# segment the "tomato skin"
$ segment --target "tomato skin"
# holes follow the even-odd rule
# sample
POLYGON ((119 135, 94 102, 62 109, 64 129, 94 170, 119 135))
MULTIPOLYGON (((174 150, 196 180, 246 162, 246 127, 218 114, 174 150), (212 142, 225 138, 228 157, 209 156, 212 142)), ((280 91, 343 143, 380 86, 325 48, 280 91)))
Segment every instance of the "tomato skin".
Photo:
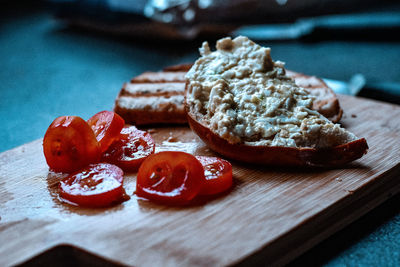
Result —
POLYGON ((96 138, 100 145, 101 151, 102 152, 106 151, 111 144, 118 138, 120 133, 123 128, 125 123, 124 119, 114 112, 105 110, 97 113, 93 116, 87 121, 89 125, 93 130, 95 134, 96 138))
POLYGON ((202 165, 204 169, 206 182, 200 192, 201 195, 210 195, 217 194, 223 192, 227 190, 231 187, 233 183, 232 172, 232 165, 227 161, 223 159, 216 157, 200 156, 196 156, 202 165))
POLYGON ((200 162, 192 155, 184 152, 174 151, 164 151, 149 156, 141 165, 138 172, 137 179, 136 192, 137 196, 145 198, 159 203, 171 205, 184 205, 190 203, 199 193, 205 182, 204 170, 200 162))
POLYGON ((91 164, 84 168, 70 175, 62 180, 59 185, 60 198, 76 205, 86 207, 106 207, 121 201, 125 192, 123 188, 123 171, 118 167, 114 165, 106 163, 99 163, 95 164, 91 164))
POLYGON ((43 149, 47 164, 53 170, 59 172, 65 172, 69 173, 77 170, 91 163, 98 162, 101 156, 100 147, 92 130, 85 120, 76 116, 61 116, 54 120, 47 130, 43 140, 43 149))
POLYGON ((125 171, 136 172, 139 168, 139 167, 145 159, 145 158, 154 153, 155 149, 155 144, 153 139, 150 134, 144 131, 139 130, 134 126, 125 126, 121 131, 119 138, 111 144, 107 151, 103 155, 103 161, 109 162, 118 166, 125 171))

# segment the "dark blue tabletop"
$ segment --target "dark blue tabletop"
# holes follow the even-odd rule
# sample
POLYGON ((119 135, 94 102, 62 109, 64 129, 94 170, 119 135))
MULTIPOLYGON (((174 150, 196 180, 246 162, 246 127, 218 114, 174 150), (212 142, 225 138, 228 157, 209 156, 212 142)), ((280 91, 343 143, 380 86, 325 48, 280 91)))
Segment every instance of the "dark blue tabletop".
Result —
MULTIPOLYGON (((7 150, 42 137, 54 118, 61 115, 77 115, 86 119, 100 110, 112 109, 115 98, 124 82, 143 71, 160 69, 166 66, 180 63, 191 62, 198 56, 197 49, 200 45, 200 41, 183 42, 150 42, 134 39, 120 39, 69 28, 53 19, 47 9, 30 7, 25 9, 18 7, 1 12, 0 23, 0 152, 7 150)), ((272 57, 286 62, 289 69, 328 78, 347 81, 356 73, 362 73, 368 80, 400 82, 400 42, 395 40, 386 41, 382 40, 324 40, 316 42, 303 42, 297 41, 264 43, 272 48, 272 57)), ((294 261, 293 266, 308 265, 347 266, 400 266, 400 196, 396 196, 294 261)))

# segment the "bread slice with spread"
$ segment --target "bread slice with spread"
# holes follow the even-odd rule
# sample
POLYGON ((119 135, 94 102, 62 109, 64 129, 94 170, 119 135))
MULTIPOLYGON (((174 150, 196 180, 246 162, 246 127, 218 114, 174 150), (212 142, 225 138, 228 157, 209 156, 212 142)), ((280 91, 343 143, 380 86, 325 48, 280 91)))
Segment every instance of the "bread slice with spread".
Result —
MULTIPOLYGON (((182 124, 187 123, 186 114, 184 107, 185 75, 192 66, 192 64, 182 64, 166 67, 162 71, 154 72, 145 72, 133 78, 129 83, 125 83, 117 97, 115 103, 114 111, 124 118, 127 123, 138 125, 161 124, 182 124)), ((315 98, 312 108, 322 114, 330 120, 334 122, 338 122, 342 115, 342 111, 335 93, 320 79, 314 76, 310 76, 287 70, 286 75, 294 80, 296 84, 308 90, 315 98)))
MULTIPOLYGON (((334 123, 318 112, 318 108, 328 104, 328 109, 333 107, 331 102, 315 104, 318 99, 310 91, 298 85, 292 78, 287 75, 283 62, 271 60, 269 48, 261 47, 245 37, 238 37, 233 40, 229 38, 222 39, 217 42, 216 51, 212 52, 206 41, 200 49, 201 57, 196 61, 186 75, 186 108, 188 115, 188 121, 192 129, 210 148, 227 157, 246 162, 266 164, 302 166, 306 165, 319 166, 332 166, 341 165, 361 157, 367 151, 368 147, 365 139, 359 138, 339 125, 334 123)), ((308 83, 319 88, 325 84, 312 83, 308 83)), ((335 113, 337 117, 341 117, 341 110, 335 113)), ((292 75, 295 80, 297 75, 292 75)))

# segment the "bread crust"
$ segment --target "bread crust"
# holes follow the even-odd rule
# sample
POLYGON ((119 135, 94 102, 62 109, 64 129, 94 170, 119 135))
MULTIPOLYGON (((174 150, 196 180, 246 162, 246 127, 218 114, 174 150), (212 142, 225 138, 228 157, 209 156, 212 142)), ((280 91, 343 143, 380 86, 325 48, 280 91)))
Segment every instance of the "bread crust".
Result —
POLYGON ((366 140, 363 138, 344 144, 329 148, 318 149, 314 148, 299 148, 289 147, 267 146, 254 146, 243 144, 233 144, 224 139, 196 120, 196 115, 188 111, 187 115, 189 124, 193 132, 194 132, 214 151, 228 158, 239 161, 255 164, 282 166, 311 167, 335 167, 344 165, 361 157, 367 153, 368 147, 366 140))

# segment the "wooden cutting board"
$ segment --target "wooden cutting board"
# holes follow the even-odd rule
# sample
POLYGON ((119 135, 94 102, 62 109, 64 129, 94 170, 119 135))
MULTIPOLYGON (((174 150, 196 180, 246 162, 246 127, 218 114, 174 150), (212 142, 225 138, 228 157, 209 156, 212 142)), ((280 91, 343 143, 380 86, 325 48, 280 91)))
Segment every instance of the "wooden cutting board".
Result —
MULTIPOLYGON (((85 264, 99 261, 106 265, 118 264, 140 266, 222 266, 240 264, 255 264, 281 265, 286 263, 375 207, 400 190, 400 107, 348 96, 340 96, 345 115, 342 121, 343 125, 359 136, 366 138, 370 147, 369 153, 361 159, 341 169, 310 170, 251 166, 233 162, 234 187, 228 194, 184 208, 175 208, 157 205, 136 198, 134 194, 136 173, 126 174, 125 187, 131 199, 113 208, 101 209, 85 209, 62 204, 57 197, 57 186, 60 176, 49 172, 42 153, 41 139, 0 154, 0 266, 14 265, 27 261, 31 264, 54 264, 62 259, 85 264)), ((212 155, 211 151, 186 127, 150 129, 160 150, 181 150, 200 155, 212 155)))

